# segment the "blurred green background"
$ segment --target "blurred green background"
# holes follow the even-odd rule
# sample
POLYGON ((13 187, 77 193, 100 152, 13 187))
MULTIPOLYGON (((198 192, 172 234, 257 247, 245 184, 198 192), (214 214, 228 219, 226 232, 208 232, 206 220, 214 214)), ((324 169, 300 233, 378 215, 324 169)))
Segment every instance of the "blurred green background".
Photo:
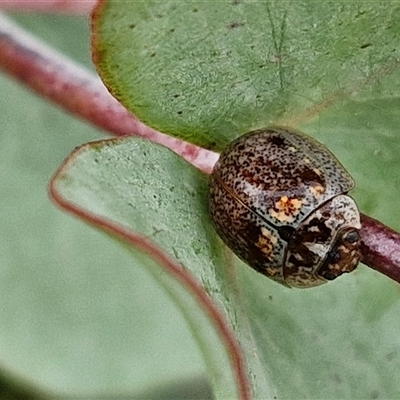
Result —
MULTIPOLYGON (((48 181, 62 161, 74 147, 88 141, 104 138, 104 133, 73 117, 29 91, 5 74, 0 73, 0 194, 0 320, 0 399, 40 398, 44 396, 96 398, 188 398, 212 398, 202 359, 184 320, 169 298, 142 267, 134 265, 128 253, 101 233, 57 209, 50 201, 47 194, 48 181)), ((47 43, 94 71, 90 58, 88 22, 86 18, 48 15, 12 15, 13 19, 47 43)))

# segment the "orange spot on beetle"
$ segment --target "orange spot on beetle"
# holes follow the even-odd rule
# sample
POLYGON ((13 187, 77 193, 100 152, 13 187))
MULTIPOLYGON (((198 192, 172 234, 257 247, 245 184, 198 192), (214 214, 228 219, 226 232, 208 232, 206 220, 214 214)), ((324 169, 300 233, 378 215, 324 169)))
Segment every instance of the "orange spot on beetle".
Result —
POLYGON ((256 245, 264 253, 266 257, 269 261, 273 261, 274 257, 274 249, 276 245, 278 242, 278 238, 270 231, 264 227, 262 227, 261 230, 261 234, 256 245))
POLYGON ((286 223, 292 222, 299 213, 303 205, 302 201, 296 198, 290 198, 287 196, 282 196, 279 201, 276 202, 274 207, 269 210, 270 215, 281 222, 288 222, 286 223))

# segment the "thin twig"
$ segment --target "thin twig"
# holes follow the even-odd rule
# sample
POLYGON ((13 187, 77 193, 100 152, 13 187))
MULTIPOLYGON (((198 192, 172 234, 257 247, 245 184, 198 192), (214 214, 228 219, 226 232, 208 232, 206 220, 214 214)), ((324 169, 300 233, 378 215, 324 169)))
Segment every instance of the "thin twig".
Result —
POLYGON ((0 0, 0 9, 12 11, 27 12, 37 12, 62 13, 80 15, 87 14, 92 11, 93 8, 96 3, 96 0, 45 0, 47 1, 39 0, 0 0))
POLYGON ((400 234, 398 233, 374 219, 365 215, 362 215, 362 251, 363 257, 362 262, 372 268, 380 272, 394 280, 400 283, 400 234))
POLYGON ((116 136, 131 135, 137 135, 166 146, 206 173, 211 171, 213 165, 218 157, 216 153, 211 152, 199 147, 153 130, 139 121, 114 98, 109 93, 98 77, 33 37, 4 16, 0 15, 0 67, 12 76, 25 84, 35 91, 68 111, 116 136))

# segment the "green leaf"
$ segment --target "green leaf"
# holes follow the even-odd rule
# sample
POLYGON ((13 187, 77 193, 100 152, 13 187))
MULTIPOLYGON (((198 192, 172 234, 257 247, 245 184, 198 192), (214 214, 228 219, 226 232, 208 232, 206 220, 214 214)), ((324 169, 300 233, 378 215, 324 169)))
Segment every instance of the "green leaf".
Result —
MULTIPOLYGON (((239 354, 235 354, 227 336, 223 317, 217 318, 213 316, 215 306, 210 309, 206 292, 210 294, 215 302, 222 305, 226 315, 237 312, 226 304, 226 295, 222 289, 220 272, 213 264, 225 265, 224 253, 213 228, 207 210, 207 177, 171 151, 145 140, 132 137, 128 138, 90 143, 75 151, 57 173, 51 184, 52 197, 63 207, 136 247, 132 252, 137 262, 146 265, 155 278, 159 280, 175 300, 187 319, 198 341, 210 370, 216 394, 222 398, 238 398, 237 388, 243 384, 234 369, 243 368, 238 361, 239 354), (194 274, 202 286, 190 283, 190 279, 185 277, 180 265, 175 270, 152 248, 148 249, 147 257, 143 257, 143 243, 147 238, 158 245, 194 274), (130 239, 129 232, 135 233, 130 239)), ((238 329, 231 317, 232 326, 238 329)))
MULTIPOLYGON (((361 210, 400 228, 398 213, 399 184, 398 156, 400 148, 398 119, 399 115, 400 81, 399 64, 400 6, 392 2, 323 2, 307 1, 285 2, 195 2, 191 1, 133 2, 103 1, 94 16, 94 56, 100 75, 117 98, 145 122, 165 132, 210 148, 220 149, 240 133, 272 123, 298 127, 328 145, 356 179, 357 187, 354 193, 361 210)), ((400 367, 398 329, 399 293, 397 284, 362 266, 354 273, 322 287, 303 291, 285 289, 275 284, 235 260, 234 265, 215 265, 222 278, 213 293, 223 292, 227 299, 222 305, 228 312, 245 352, 256 398, 276 397, 283 398, 396 398, 400 389, 399 385, 392 377, 392 372, 400 367)))
MULTIPOLYGON (((334 104, 341 103, 360 91, 377 90, 384 97, 382 82, 397 68, 400 52, 400 5, 395 2, 320 2, 304 0, 295 2, 283 1, 163 1, 129 2, 103 1, 94 15, 93 33, 94 59, 101 77, 114 95, 129 109, 144 122, 164 132, 206 147, 219 150, 241 133, 273 123, 285 124, 295 127, 320 114, 334 104)), ((391 94, 399 94, 397 86, 390 89, 391 94)))
MULTIPOLYGON (((396 333, 400 327, 400 320, 396 317, 399 306, 398 284, 362 267, 357 271, 324 286, 307 290, 288 289, 274 283, 232 257, 224 258, 221 244, 211 227, 207 211, 206 186, 205 177, 169 150, 136 138, 128 138, 86 145, 74 153, 56 177, 54 188, 64 200, 64 206, 73 205, 72 211, 93 213, 102 221, 111 221, 150 238, 194 274, 224 313, 234 330, 246 357, 248 374, 252 381, 255 398, 341 398, 394 397, 399 385, 390 377, 392 369, 400 362, 397 351, 400 341, 396 333)), ((177 300, 201 345, 214 379, 230 367, 217 356, 221 344, 209 339, 210 329, 196 318, 198 307, 180 295, 179 285, 161 278, 161 282, 177 300)), ((226 398, 226 388, 216 378, 217 398, 226 398)), ((160 264, 149 267, 155 276, 165 276, 160 264)))

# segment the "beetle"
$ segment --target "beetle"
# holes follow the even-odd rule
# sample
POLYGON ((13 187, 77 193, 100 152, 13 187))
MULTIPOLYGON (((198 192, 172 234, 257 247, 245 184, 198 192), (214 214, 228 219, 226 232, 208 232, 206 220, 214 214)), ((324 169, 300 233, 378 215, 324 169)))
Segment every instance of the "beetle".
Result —
POLYGON ((320 285, 356 268, 361 258, 360 215, 355 201, 346 193, 354 187, 353 179, 332 153, 325 146, 301 132, 281 127, 269 127, 247 133, 230 143, 220 156, 213 169, 210 180, 209 205, 211 216, 217 232, 224 242, 240 259, 259 272, 288 287, 308 288, 320 285))

